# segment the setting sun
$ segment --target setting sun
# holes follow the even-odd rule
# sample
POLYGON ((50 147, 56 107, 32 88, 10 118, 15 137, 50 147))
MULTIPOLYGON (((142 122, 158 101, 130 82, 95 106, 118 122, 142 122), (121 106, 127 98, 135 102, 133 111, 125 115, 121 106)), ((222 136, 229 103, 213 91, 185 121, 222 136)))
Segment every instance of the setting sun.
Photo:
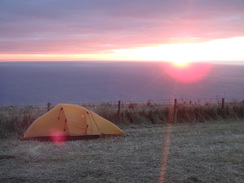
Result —
POLYGON ((183 68, 188 67, 190 63, 185 61, 176 61, 171 63, 173 64, 173 65, 177 67, 183 68))
POLYGON ((171 63, 166 63, 164 64, 162 69, 163 69, 165 73, 173 79, 178 82, 189 84, 198 82, 202 80, 208 76, 212 69, 212 64, 208 63, 197 63, 179 62, 173 62, 171 63))

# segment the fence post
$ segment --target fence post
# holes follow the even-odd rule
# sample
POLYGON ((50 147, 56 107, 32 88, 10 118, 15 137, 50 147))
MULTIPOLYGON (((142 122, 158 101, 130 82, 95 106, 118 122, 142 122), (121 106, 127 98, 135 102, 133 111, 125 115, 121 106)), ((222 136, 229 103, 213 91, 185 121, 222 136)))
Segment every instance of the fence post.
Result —
POLYGON ((225 100, 226 99, 222 98, 222 111, 224 108, 225 100))
POLYGON ((121 105, 121 101, 119 99, 118 103, 117 114, 117 119, 120 120, 120 113, 121 105))
POLYGON ((50 110, 51 104, 52 103, 47 103, 47 112, 50 110))
POLYGON ((177 99, 174 99, 174 103, 173 112, 173 121, 174 123, 177 122, 177 99))

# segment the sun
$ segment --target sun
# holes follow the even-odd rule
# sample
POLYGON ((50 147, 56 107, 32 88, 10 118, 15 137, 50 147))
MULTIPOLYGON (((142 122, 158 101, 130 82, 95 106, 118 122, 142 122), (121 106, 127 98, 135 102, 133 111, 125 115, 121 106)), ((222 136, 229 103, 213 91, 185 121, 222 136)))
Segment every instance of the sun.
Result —
POLYGON ((169 76, 176 81, 181 83, 190 84, 199 82, 208 76, 209 72, 211 72, 212 68, 212 64, 208 63, 197 63, 179 62, 170 62, 163 64, 162 70, 169 76))
POLYGON ((185 68, 189 66, 190 64, 190 62, 184 61, 173 61, 172 64, 173 65, 176 67, 183 68, 185 68))

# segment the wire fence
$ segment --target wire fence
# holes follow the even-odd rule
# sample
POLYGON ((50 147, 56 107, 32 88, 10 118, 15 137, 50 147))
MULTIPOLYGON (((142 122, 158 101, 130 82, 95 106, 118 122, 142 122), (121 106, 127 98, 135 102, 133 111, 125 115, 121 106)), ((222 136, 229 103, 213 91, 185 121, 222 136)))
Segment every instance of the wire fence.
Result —
MULTIPOLYGON (((167 108, 171 108, 173 117, 177 115, 177 109, 182 106, 186 107, 207 106, 217 106, 221 109, 224 110, 226 106, 230 104, 241 103, 244 105, 244 98, 205 98, 189 99, 181 98, 179 99, 175 98, 171 100, 150 100, 152 99, 145 101, 122 101, 112 102, 90 103, 73 103, 73 104, 82 106, 94 111, 95 112, 101 113, 101 111, 105 111, 105 110, 111 113, 116 113, 117 119, 119 119, 121 115, 121 111, 124 110, 136 111, 141 110, 151 109, 155 110, 159 110, 167 108)), ((53 106, 54 108, 55 104, 47 103, 46 108, 48 112, 53 106)))
MULTIPOLYGON (((122 100, 115 101, 101 102, 71 102, 70 104, 78 105, 86 107, 90 109, 95 109, 100 107, 113 108, 127 108, 132 109, 140 107, 144 107, 146 106, 150 107, 155 106, 153 107, 159 106, 157 107, 167 106, 188 105, 219 105, 223 107, 224 107, 226 103, 244 102, 244 98, 225 98, 215 97, 209 98, 211 97, 199 98, 201 97, 197 98, 188 98, 190 99, 184 98, 160 99, 154 100, 156 99, 151 99, 143 101, 122 100)), ((56 105, 58 104, 56 103, 47 102, 46 104, 35 104, 15 106, 13 107, 20 108, 27 106, 37 107, 39 109, 44 111, 48 111, 56 105)), ((0 106, 2 108, 8 106, 0 106)), ((11 106, 13 105, 8 105, 11 106)))

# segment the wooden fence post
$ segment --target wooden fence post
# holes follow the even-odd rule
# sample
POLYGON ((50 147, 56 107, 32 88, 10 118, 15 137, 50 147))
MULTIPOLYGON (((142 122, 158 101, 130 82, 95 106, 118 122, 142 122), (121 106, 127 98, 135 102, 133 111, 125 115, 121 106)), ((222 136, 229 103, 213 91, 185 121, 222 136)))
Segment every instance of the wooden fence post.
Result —
POLYGON ((50 110, 51 104, 52 103, 47 103, 47 112, 50 110))
POLYGON ((224 110, 225 100, 226 99, 222 98, 222 110, 224 110))
POLYGON ((173 122, 176 123, 177 121, 177 99, 174 99, 174 103, 173 112, 173 122))
POLYGON ((120 120, 120 113, 121 105, 121 101, 119 99, 118 103, 117 114, 117 119, 120 120))

